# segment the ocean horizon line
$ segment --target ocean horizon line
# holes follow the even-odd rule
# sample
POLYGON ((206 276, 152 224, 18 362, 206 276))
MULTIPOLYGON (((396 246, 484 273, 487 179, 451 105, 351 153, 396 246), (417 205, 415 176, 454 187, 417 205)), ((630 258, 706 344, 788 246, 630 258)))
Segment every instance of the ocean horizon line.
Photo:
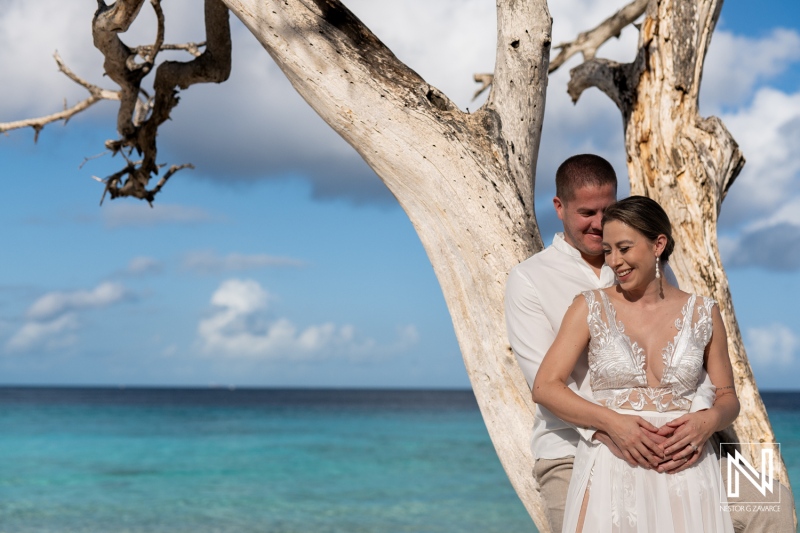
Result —
MULTIPOLYGON (((110 390, 205 390, 278 391, 341 391, 345 392, 354 391, 379 392, 379 391, 396 392, 474 392, 471 387, 391 386, 306 386, 302 385, 292 386, 248 385, 224 384, 211 384, 205 385, 197 384, 189 385, 179 384, 175 385, 161 384, 154 385, 148 384, 8 384, 0 383, 0 389, 87 389, 110 390)), ((789 392, 800 392, 800 388, 796 391, 786 391, 789 392)))
MULTIPOLYGON (((473 392, 472 387, 426 386, 366 386, 348 385, 338 386, 322 385, 318 386, 310 385, 249 385, 227 384, 122 384, 57 384, 40 383, 8 384, 0 383, 0 389, 87 389, 110 390, 210 390, 297 391, 358 391, 377 392, 381 391, 394 392, 473 392)), ((759 390, 759 394, 800 394, 800 389, 765 388, 759 390)))

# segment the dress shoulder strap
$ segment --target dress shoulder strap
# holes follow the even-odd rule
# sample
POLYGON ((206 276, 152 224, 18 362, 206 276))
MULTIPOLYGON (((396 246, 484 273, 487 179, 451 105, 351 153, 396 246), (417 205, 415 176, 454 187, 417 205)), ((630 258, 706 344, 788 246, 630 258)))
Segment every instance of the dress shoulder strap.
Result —
POLYGON ((602 291, 588 290, 581 293, 586 300, 588 310, 587 321, 591 332, 596 331, 594 329, 603 325, 600 309, 600 302, 597 301, 596 292, 602 293, 602 291))
POLYGON ((594 308, 598 306, 597 298, 595 293, 600 291, 591 290, 581 291, 581 295, 583 295, 589 308, 589 314, 591 315, 594 308))
POLYGON ((717 305, 717 301, 712 298, 703 296, 699 296, 700 304, 697 308, 697 319, 694 325, 695 338, 704 346, 709 342, 713 331, 712 310, 713 306, 717 305))

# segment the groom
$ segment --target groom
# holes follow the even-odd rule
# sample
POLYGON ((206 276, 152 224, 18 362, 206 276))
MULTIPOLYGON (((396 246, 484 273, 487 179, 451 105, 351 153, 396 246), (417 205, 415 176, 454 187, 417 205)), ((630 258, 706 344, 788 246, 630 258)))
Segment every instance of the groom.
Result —
MULTIPOLYGON (((530 388, 544 356, 555 338, 567 309, 576 295, 583 291, 605 288, 615 284, 614 272, 603 261, 601 220, 605 209, 616 201, 617 179, 613 166, 597 155, 583 154, 568 158, 556 171, 556 196, 553 203, 564 230, 554 236, 552 245, 516 266, 509 274, 506 287, 505 309, 509 341, 530 388)), ((596 440, 607 446, 617 457, 645 468, 654 468, 661 461, 653 451, 667 437, 642 429, 624 442, 614 442, 606 433, 565 423, 546 409, 537 406, 534 421, 532 450, 535 460, 533 472, 545 503, 548 522, 552 533, 561 532, 567 491, 571 476, 574 457, 579 439, 596 440)), ((783 503, 781 512, 750 513, 743 510, 731 513, 736 532, 794 532, 791 493, 782 487, 789 501, 783 503)), ((591 398, 587 359, 584 353, 575 368, 569 388, 587 399, 591 398)), ((692 412, 711 407, 715 396, 708 377, 698 390, 691 407, 692 412)), ((677 472, 694 464, 700 455, 696 452, 687 463, 666 462, 662 466, 668 471, 677 472)))

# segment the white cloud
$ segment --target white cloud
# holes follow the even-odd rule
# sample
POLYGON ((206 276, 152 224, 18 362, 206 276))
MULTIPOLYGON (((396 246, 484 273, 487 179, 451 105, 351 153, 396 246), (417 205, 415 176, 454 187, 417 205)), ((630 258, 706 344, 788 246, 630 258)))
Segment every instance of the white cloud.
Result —
POLYGON ((755 266, 774 271, 787 271, 800 270, 800 195, 793 197, 787 194, 788 199, 772 213, 753 221, 734 237, 728 236, 720 236, 720 251, 726 266, 739 267, 755 266))
POLYGON ((730 246, 726 240, 726 247, 720 250, 726 266, 739 267, 759 267, 766 270, 779 271, 789 271, 800 270, 800 225, 781 223, 751 231, 746 231, 734 239, 734 246, 730 246))
POLYGON ((173 204, 163 204, 156 202, 151 208, 146 202, 126 203, 119 202, 102 207, 102 215, 105 225, 112 228, 131 226, 140 227, 167 224, 194 224, 212 222, 219 218, 200 208, 173 204))
POLYGON ((272 267, 300 267, 306 264, 299 260, 287 257, 272 256, 265 254, 246 254, 232 253, 225 256, 220 256, 211 251, 196 251, 185 254, 183 261, 183 268, 192 271, 203 274, 216 273, 227 271, 251 270, 272 267))
POLYGON ((72 69, 92 82, 102 84, 102 56, 92 45, 90 22, 96 6, 85 2, 78 2, 67 5, 57 0, 40 0, 36 2, 28 2, 24 0, 5 0, 0 18, 0 70, 3 74, 3 96, 0 100, 0 122, 48 114, 59 110, 65 97, 70 105, 88 96, 87 92, 60 73, 52 56, 57 49, 63 58, 72 69))
POLYGON ((379 346, 374 340, 360 338, 352 325, 337 325, 331 322, 299 328, 286 318, 281 318, 268 322, 263 319, 263 314, 271 297, 258 282, 251 280, 230 279, 223 282, 212 296, 211 302, 217 309, 211 316, 199 322, 198 333, 201 349, 208 354, 235 357, 306 359, 333 357, 362 358, 405 350, 416 342, 418 337, 413 325, 399 330, 399 338, 390 346, 379 346))
POLYGON ((77 341, 77 337, 73 332, 80 328, 78 320, 74 313, 68 313, 47 321, 28 321, 7 341, 6 346, 9 351, 24 351, 41 346, 47 349, 53 349, 62 348, 73 344, 77 341))
POLYGON ((722 117, 747 159, 744 169, 733 185, 724 203, 720 219, 721 232, 726 239, 725 254, 726 264, 733 266, 758 266, 774 270, 800 270, 800 153, 800 93, 789 94, 770 88, 761 88, 757 92, 751 105, 722 117))
POLYGON ((785 199, 783 204, 777 207, 765 217, 754 221, 748 228, 748 230, 759 230, 775 226, 781 224, 788 224, 800 226, 800 195, 796 196, 791 196, 787 195, 789 199, 785 199))
POLYGON ((94 309, 104 309, 132 298, 131 293, 120 284, 112 282, 104 282, 89 290, 57 291, 47 293, 35 300, 26 312, 22 326, 6 341, 6 348, 10 351, 27 351, 36 348, 43 348, 49 350, 60 348, 74 344, 78 339, 76 332, 81 328, 80 313, 94 309))
POLYGON ((748 161, 733 186, 725 203, 725 209, 733 209, 739 220, 744 215, 761 217, 773 213, 798 195, 798 180, 800 169, 800 93, 789 94, 770 88, 762 88, 757 93, 751 106, 722 116, 723 121, 739 144, 748 161))
POLYGON ((112 282, 104 282, 91 290, 63 291, 50 292, 37 299, 27 311, 26 317, 31 320, 46 320, 71 311, 99 308, 104 308, 129 298, 130 294, 121 284, 112 282))
POLYGON ((163 263, 160 261, 151 257, 140 256, 132 259, 126 268, 125 273, 132 276, 138 276, 153 275, 161 273, 163 269, 163 263))
POLYGON ((785 71, 788 66, 800 60, 800 34, 793 30, 777 28, 765 37, 757 38, 736 35, 720 29, 714 33, 705 64, 701 94, 701 108, 704 113, 719 114, 722 107, 743 104, 752 96, 754 88, 760 83, 785 71))
POLYGON ((793 362, 796 351, 800 344, 800 337, 783 324, 773 324, 760 328, 747 328, 746 333, 748 341, 748 354, 751 360, 758 364, 777 364, 781 366, 787 366, 793 362))
POLYGON ((494 69, 496 32, 496 8, 494 3, 481 0, 449 0, 445 1, 407 0, 403 2, 377 2, 370 0, 351 0, 346 4, 398 57, 427 81, 445 93, 461 108, 478 106, 470 102, 477 86, 472 77, 475 72, 490 72, 494 69))
POLYGON ((730 261, 735 255, 737 251, 739 240, 738 238, 720 234, 718 237, 718 246, 723 262, 726 267, 730 266, 730 261))

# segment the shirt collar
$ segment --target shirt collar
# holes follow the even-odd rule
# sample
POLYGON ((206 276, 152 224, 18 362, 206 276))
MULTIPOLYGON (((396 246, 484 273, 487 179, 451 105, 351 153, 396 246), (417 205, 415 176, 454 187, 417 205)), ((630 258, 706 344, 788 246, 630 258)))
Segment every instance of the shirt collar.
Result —
POLYGON ((577 258, 583 260, 583 259, 579 251, 573 246, 566 242, 563 232, 559 232, 554 235, 552 244, 554 248, 561 252, 569 255, 572 257, 577 258))
MULTIPOLYGON (((580 263, 591 275, 592 279, 597 280, 598 278, 591 266, 584 260, 579 250, 566 242, 563 232, 558 232, 553 236, 552 246, 560 252, 566 254, 580 263)), ((609 286, 615 283, 616 279, 612 269, 608 265, 604 264, 601 268, 599 280, 602 286, 609 286)))

